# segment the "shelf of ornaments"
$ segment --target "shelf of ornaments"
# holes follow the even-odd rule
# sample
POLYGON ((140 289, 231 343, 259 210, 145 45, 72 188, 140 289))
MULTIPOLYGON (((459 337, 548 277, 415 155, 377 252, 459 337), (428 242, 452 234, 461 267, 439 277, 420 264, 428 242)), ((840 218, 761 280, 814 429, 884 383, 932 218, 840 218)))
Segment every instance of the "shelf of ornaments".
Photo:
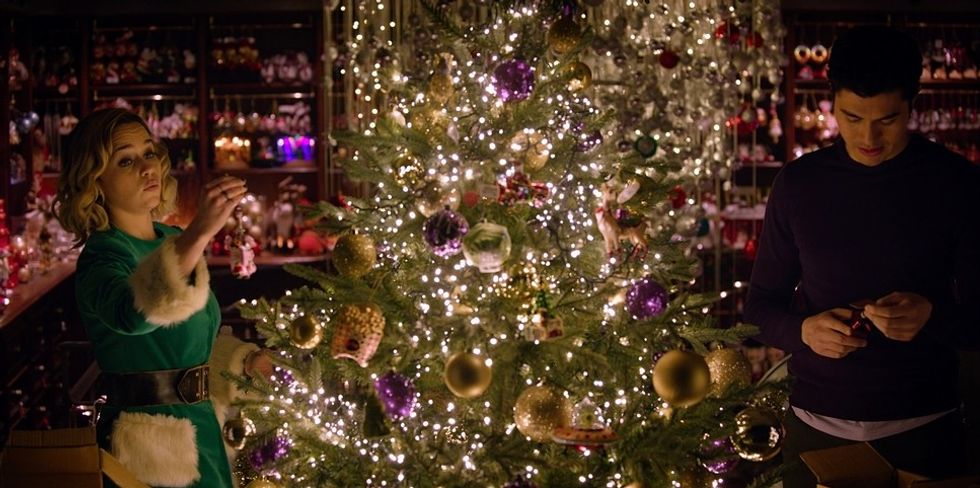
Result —
MULTIPOLYGON (((980 90, 980 79, 926 79, 920 80, 920 88, 925 89, 973 89, 980 90)), ((793 82, 797 88, 812 89, 821 89, 830 90, 829 81, 826 79, 795 79, 793 82)))
MULTIPOLYGON (((269 251, 263 251, 263 253, 254 257, 254 264, 257 266, 281 266, 287 264, 310 264, 324 262, 330 260, 331 253, 327 253, 312 255, 290 254, 276 254, 269 251)), ((209 255, 207 258, 207 264, 213 267, 230 266, 230 256, 224 255, 209 255)))
POLYGON ((42 86, 34 87, 33 95, 34 101, 43 101, 53 99, 60 101, 71 101, 79 99, 80 93, 77 87, 70 88, 63 93, 56 87, 42 86))
POLYGON ((211 169, 212 176, 229 175, 237 176, 238 175, 276 175, 299 174, 308 174, 317 173, 318 169, 315 166, 303 164, 304 165, 289 165, 274 167, 256 167, 232 169, 228 168, 215 168, 211 169))
POLYGON ((214 83, 209 85, 212 96, 220 97, 235 96, 240 95, 247 98, 248 95, 281 95, 285 98, 307 98, 313 95, 314 89, 313 84, 300 82, 291 83, 279 82, 270 83, 260 82, 241 82, 237 83, 214 83))
POLYGON ((94 100, 108 96, 125 98, 126 95, 140 95, 181 96, 186 96, 190 97, 194 95, 197 83, 136 83, 114 84, 92 84, 91 87, 95 95, 94 100))
POLYGON ((71 255, 64 261, 53 264, 46 272, 33 276, 31 280, 14 288, 9 297, 9 303, 0 316, 0 329, 4 328, 42 297, 74 273, 76 256, 71 255))

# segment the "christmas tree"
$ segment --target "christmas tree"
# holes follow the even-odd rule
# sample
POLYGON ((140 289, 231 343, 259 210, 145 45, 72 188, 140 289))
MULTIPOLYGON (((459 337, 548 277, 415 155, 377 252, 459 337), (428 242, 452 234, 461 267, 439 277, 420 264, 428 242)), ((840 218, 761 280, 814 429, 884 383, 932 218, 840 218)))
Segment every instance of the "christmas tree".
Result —
MULTIPOLYGON (((717 31, 714 19, 728 19, 730 29, 754 33, 738 11, 690 4, 676 11, 634 2, 592 9, 571 1, 443 2, 359 2, 350 50, 338 54, 354 83, 357 131, 333 135, 354 153, 344 167, 349 178, 372 183, 372 192, 363 198, 345 197, 342 206, 321 203, 312 210, 322 227, 341 235, 331 257, 336 274, 294 266, 288 269, 312 283, 274 302, 259 300, 240 306, 277 354, 278 373, 270 382, 237 380, 256 394, 240 403, 242 413, 225 424, 226 441, 241 450, 239 474, 254 486, 663 486, 709 486, 718 480, 729 485, 771 479, 768 462, 778 454, 782 431, 779 421, 781 384, 750 385, 747 359, 730 346, 756 331, 750 326, 717 329, 707 311, 719 294, 698 295, 688 291, 699 267, 671 209, 677 186, 693 188, 719 158, 707 161, 694 153, 703 141, 725 140, 726 128, 703 126, 700 141, 688 136, 699 132, 677 120, 631 126, 623 123, 615 92, 592 86, 607 54, 596 48, 596 26, 606 26, 610 9, 649 34, 646 18, 689 16, 681 34, 694 38, 717 31)), ((677 61, 698 64, 703 53, 668 54, 664 44, 643 55, 660 57, 658 96, 680 95, 669 91, 677 61)), ((697 125, 731 106, 727 100, 712 112, 684 113, 697 125)), ((711 41, 717 62, 731 63, 734 50, 711 41)), ((619 98, 650 95, 621 84, 619 98)), ((753 18, 753 2, 746 2, 747 19, 753 18)), ((724 150, 713 141, 706 151, 724 150)))

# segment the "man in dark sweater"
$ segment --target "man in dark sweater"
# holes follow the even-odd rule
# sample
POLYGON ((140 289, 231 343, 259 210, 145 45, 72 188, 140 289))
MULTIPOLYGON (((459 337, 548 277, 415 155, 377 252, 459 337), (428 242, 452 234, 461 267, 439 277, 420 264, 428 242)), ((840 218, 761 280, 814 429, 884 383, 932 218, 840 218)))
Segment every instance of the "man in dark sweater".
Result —
POLYGON ((783 479, 785 488, 813 487, 816 481, 799 459, 799 452, 867 441, 898 468, 933 477, 948 477, 962 472, 965 449, 957 388, 957 347, 977 347, 980 339, 980 170, 965 159, 908 130, 911 107, 919 87, 921 56, 915 40, 892 28, 864 26, 842 33, 833 46, 829 72, 841 138, 831 147, 816 151, 788 164, 777 177, 769 199, 759 249, 744 310, 745 321, 760 326, 759 340, 792 354, 788 368, 794 379, 785 424, 784 461, 796 464, 783 479))

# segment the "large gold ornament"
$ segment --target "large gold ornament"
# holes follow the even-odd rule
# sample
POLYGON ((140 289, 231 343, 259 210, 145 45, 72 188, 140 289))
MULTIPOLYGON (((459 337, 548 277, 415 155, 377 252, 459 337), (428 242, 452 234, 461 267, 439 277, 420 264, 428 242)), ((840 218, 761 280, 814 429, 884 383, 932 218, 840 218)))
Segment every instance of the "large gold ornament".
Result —
POLYGON ((375 353, 382 338, 385 325, 385 319, 380 309, 372 303, 364 303, 362 304, 349 304, 342 307, 334 320, 335 330, 331 345, 331 352, 334 359, 345 358, 354 360, 362 367, 367 367, 369 361, 375 353))
POLYGON ((247 438, 255 434, 256 430, 254 423, 250 419, 243 417, 237 417, 229 419, 225 422, 222 428, 222 435, 226 444, 236 450, 241 450, 245 445, 247 438))
POLYGON ((486 363, 484 358, 467 352, 458 352, 449 358, 445 366, 444 377, 445 382, 450 391, 456 396, 467 399, 471 399, 482 395, 490 385, 492 377, 492 369, 486 363))
POLYGON ((459 190, 454 185, 444 186, 436 181, 430 181, 423 187, 420 198, 417 201, 416 207, 422 215, 428 217, 447 207, 453 210, 458 209, 461 197, 459 190))
POLYGON ((318 319, 311 315, 305 315, 295 318, 289 325, 288 329, 291 343, 298 348, 307 350, 315 348, 323 339, 323 325, 318 319))
POLYGON ((582 38, 582 34, 581 29, 572 15, 563 15, 560 19, 555 22, 550 28, 547 35, 547 42, 553 51, 559 55, 567 53, 573 50, 582 38))
POLYGON ((712 385, 710 394, 714 396, 719 395, 732 385, 738 388, 747 387, 751 382, 751 367, 746 357, 736 349, 726 348, 712 351, 707 354, 704 359, 708 366, 712 385))
POLYGON ((358 234, 348 234, 339 238, 335 246, 332 257, 332 262, 339 273, 345 277, 358 278, 368 273, 376 263, 376 249, 373 241, 369 236, 358 234))
POLYGON ((451 73, 452 59, 452 55, 447 53, 442 53, 439 59, 439 63, 434 72, 430 77, 427 91, 428 97, 440 104, 444 104, 449 101, 454 93, 453 83, 451 73))
POLYGON ((566 71, 569 77, 568 84, 569 90, 573 92, 586 89, 590 87, 592 83, 592 73, 590 67, 586 64, 580 61, 577 61, 567 66, 566 71))
POLYGON ((689 407, 701 401, 708 392, 710 387, 710 374, 709 369, 703 357, 693 352, 674 350, 667 353, 657 361, 653 371, 653 386, 659 396, 674 407, 689 407))
POLYGON ((431 141, 437 141, 446 136, 451 122, 451 120, 445 109, 422 106, 411 113, 410 119, 412 128, 420 132, 424 135, 431 141))
POLYGON ((419 159, 412 155, 406 153, 396 158, 392 163, 393 180, 400 185, 414 187, 424 178, 425 172, 425 168, 419 159))
POLYGON ((519 431, 526 436, 538 442, 551 441, 553 432, 556 428, 569 426, 571 419, 571 407, 567 399, 558 392, 550 388, 541 386, 532 386, 523 391, 517 400, 514 410, 514 419, 519 431))
POLYGON ((772 411, 756 407, 749 407, 738 413, 735 418, 736 431, 731 438, 732 443, 739 455, 744 459, 755 462, 766 461, 776 456, 780 451, 784 433, 783 427, 778 416, 772 411))
POLYGON ((279 486, 272 482, 265 479, 256 479, 249 483, 245 488, 279 488, 279 486))
POLYGON ((505 277, 500 275, 495 276, 495 285, 500 295, 506 298, 516 299, 529 304, 529 308, 533 304, 532 300, 543 286, 542 280, 535 266, 528 262, 518 262, 509 267, 505 277))

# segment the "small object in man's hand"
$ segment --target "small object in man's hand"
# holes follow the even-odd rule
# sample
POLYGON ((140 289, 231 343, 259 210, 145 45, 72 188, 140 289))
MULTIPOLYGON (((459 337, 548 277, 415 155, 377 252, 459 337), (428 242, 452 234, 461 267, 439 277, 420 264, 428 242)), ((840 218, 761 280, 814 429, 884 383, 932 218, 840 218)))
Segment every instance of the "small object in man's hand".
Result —
POLYGON ((868 336, 873 326, 873 324, 869 318, 864 315, 863 311, 863 307, 855 304, 851 304, 847 306, 851 311, 851 315, 847 322, 852 332, 852 336, 864 339, 868 336))

